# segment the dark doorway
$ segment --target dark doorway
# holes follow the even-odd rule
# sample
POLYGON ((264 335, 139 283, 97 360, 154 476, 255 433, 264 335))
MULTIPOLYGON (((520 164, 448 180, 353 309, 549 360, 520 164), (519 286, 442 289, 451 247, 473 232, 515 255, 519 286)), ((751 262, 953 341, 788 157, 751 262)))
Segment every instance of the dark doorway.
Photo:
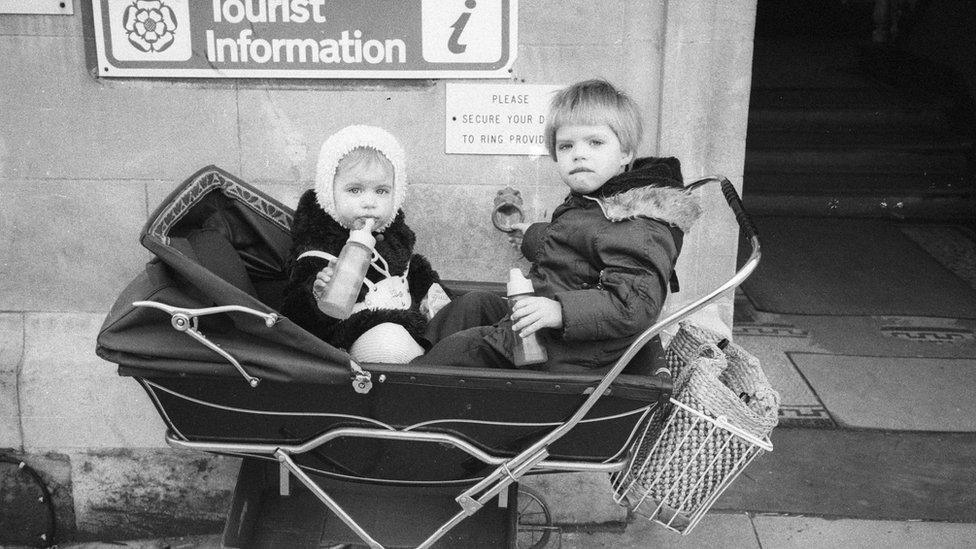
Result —
POLYGON ((752 87, 747 145, 744 191, 757 214, 971 220, 976 212, 976 175, 974 155, 973 91, 976 87, 976 61, 976 42, 970 34, 976 21, 976 3, 960 0, 758 0, 752 87))

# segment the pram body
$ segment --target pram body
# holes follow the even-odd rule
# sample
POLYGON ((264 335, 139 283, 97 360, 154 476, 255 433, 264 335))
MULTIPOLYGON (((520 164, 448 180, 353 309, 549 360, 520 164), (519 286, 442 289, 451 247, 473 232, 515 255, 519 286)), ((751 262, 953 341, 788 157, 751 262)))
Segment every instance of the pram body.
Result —
MULTIPOLYGON (((155 256, 121 294, 98 335, 97 354, 119 366, 119 374, 135 378, 147 392, 168 429, 167 440, 171 446, 280 462, 281 469, 296 477, 370 546, 380 546, 320 488, 313 487, 313 476, 376 486, 427 487, 457 486, 465 491, 456 499, 462 510, 421 544, 428 547, 526 474, 559 471, 617 472, 628 466, 629 448, 656 409, 670 397, 671 380, 666 368, 651 375, 621 375, 625 365, 655 333, 645 332, 612 370, 554 374, 522 370, 485 370, 426 365, 356 364, 346 353, 327 344, 276 313, 274 307, 287 280, 286 262, 290 247, 291 210, 223 170, 210 166, 199 171, 175 190, 149 218, 140 241, 155 256)), ((687 314, 742 280, 735 280, 679 313, 687 314)))

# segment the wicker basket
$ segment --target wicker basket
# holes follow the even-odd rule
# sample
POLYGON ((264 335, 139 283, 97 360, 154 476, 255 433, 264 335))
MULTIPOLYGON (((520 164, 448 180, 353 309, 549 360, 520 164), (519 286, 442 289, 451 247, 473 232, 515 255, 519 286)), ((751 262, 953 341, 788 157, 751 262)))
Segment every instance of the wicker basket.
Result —
POLYGON ((682 325, 668 349, 669 364, 675 374, 675 392, 670 405, 652 417, 643 436, 634 444, 631 468, 613 479, 618 501, 625 501, 636 512, 685 534, 689 533, 718 497, 752 460, 763 452, 773 449, 767 437, 777 423, 779 396, 770 386, 757 359, 738 346, 723 340, 721 348, 709 341, 713 334, 691 325, 682 325))

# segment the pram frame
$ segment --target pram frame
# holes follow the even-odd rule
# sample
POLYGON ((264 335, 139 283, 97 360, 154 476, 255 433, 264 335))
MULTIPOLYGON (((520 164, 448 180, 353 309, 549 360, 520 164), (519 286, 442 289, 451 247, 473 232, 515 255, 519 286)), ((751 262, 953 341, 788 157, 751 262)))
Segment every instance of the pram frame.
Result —
MULTIPOLYGON (((427 549, 464 519, 474 514, 513 483, 528 473, 559 472, 618 472, 630 464, 631 456, 600 463, 549 460, 549 447, 580 423, 642 347, 669 326, 685 318, 743 282, 756 268, 761 258, 761 249, 757 231, 743 208, 741 200, 730 181, 722 176, 709 176, 685 186, 688 193, 710 183, 718 183, 743 233, 749 240, 751 251, 749 258, 725 283, 657 322, 639 335, 611 368, 570 418, 514 457, 495 456, 451 434, 408 431, 365 427, 341 427, 330 430, 300 444, 289 445, 267 444, 194 442, 181 439, 168 431, 165 440, 171 447, 224 454, 259 455, 276 458, 281 468, 281 494, 288 494, 288 474, 293 475, 370 547, 380 548, 384 547, 373 538, 293 460, 293 456, 310 451, 332 440, 343 437, 372 438, 403 441, 448 444, 495 468, 487 475, 455 498, 462 509, 438 528, 418 547, 427 549)), ((178 309, 154 302, 136 302, 134 306, 150 306, 170 312, 174 329, 184 331, 231 362, 254 388, 259 380, 249 375, 233 358, 195 331, 195 317, 220 312, 208 309, 178 309)), ((369 373, 351 359, 350 366, 355 374, 354 385, 360 392, 368 392, 371 382, 369 373)), ((259 311, 237 308, 237 312, 246 312, 264 318, 268 326, 273 326, 275 318, 259 311)), ((652 375, 670 375, 665 368, 652 375)))

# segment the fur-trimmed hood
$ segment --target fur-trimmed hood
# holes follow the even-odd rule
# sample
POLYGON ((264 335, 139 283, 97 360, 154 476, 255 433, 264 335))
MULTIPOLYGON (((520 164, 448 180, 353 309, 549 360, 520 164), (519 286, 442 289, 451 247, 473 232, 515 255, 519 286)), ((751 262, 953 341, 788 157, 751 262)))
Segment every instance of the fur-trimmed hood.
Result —
POLYGON ((648 157, 636 160, 631 169, 610 179, 598 190, 583 196, 598 203, 607 219, 615 222, 638 217, 645 217, 659 220, 687 232, 702 214, 698 198, 684 189, 679 160, 672 157, 657 158, 648 157))
POLYGON ((638 217, 646 217, 660 220, 678 228, 687 233, 701 215, 701 209, 698 199, 685 190, 668 187, 641 187, 618 193, 606 198, 587 197, 598 203, 607 219, 615 222, 638 217))

